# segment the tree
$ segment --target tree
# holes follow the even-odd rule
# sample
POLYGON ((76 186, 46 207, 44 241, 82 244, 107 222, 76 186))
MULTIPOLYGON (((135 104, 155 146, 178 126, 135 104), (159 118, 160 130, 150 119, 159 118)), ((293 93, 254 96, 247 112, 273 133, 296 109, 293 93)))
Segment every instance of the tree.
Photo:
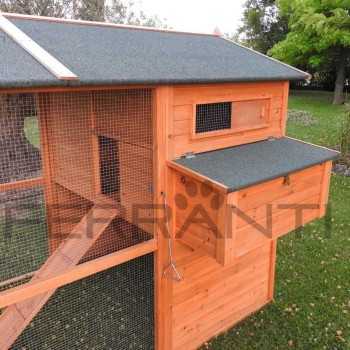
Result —
POLYGON ((336 71, 336 79, 333 102, 335 104, 340 104, 344 103, 344 95, 343 91, 346 73, 346 68, 349 62, 350 36, 350 2, 347 0, 279 0, 279 5, 280 9, 289 19, 289 25, 290 31, 285 39, 278 43, 270 50, 269 54, 276 58, 303 68, 334 70, 336 71))
POLYGON ((288 22, 286 17, 280 15, 278 8, 275 3, 275 0, 246 0, 244 7, 245 7, 242 20, 243 24, 238 31, 242 42, 252 48, 265 54, 279 41, 285 38, 288 28, 288 22))
POLYGON ((57 0, 0 0, 0 11, 18 13, 22 14, 43 16, 56 17, 65 17, 70 9, 71 1, 57 0))

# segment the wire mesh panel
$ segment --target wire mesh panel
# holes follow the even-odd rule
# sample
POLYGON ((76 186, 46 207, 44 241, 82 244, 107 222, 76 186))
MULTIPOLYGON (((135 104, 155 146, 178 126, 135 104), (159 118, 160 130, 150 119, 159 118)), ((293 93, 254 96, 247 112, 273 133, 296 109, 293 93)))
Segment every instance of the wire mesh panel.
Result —
POLYGON ((93 206, 119 206, 120 212, 103 235, 98 237, 98 242, 84 258, 101 256, 151 237, 153 233, 152 212, 153 195, 152 190, 153 181, 152 138, 152 90, 139 89, 133 90, 99 91, 46 94, 39 95, 39 107, 40 115, 46 123, 48 144, 47 155, 50 164, 51 216, 56 219, 50 222, 50 248, 53 252, 65 238, 69 236, 72 230, 93 206))
POLYGON ((0 94, 0 184, 36 177, 40 175, 41 171, 41 164, 39 148, 39 136, 37 124, 37 107, 34 95, 30 94, 0 94))
MULTIPOLYGON (((1 257, 0 292, 31 280, 42 281, 71 270, 77 265, 132 246, 153 238, 153 151, 152 90, 148 89, 120 90, 0 95, 0 138, 4 153, 0 155, 0 248, 1 257)), ((10 348, 26 328, 25 332, 15 345, 14 349, 61 349, 152 348, 149 338, 153 339, 152 319, 147 315, 152 307, 148 302, 143 303, 141 299, 151 297, 143 285, 147 281, 151 287, 153 275, 149 271, 150 263, 138 258, 141 263, 131 262, 121 267, 63 288, 53 296, 54 291, 8 306, 0 317, 0 348, 10 348), (60 310, 77 321, 62 328, 65 318, 60 322, 60 310), (85 342, 75 338, 73 344, 67 340, 71 338, 70 328, 75 329, 74 334, 90 340, 85 342), (110 312, 119 307, 121 321, 112 320, 110 312), (131 290, 138 282, 146 290, 142 292, 131 290), (76 330, 78 324, 84 323, 86 334, 76 330), (35 318, 48 299, 50 304, 35 318), (59 330, 61 334, 56 333, 50 338, 50 330, 59 330), (146 318, 149 329, 142 329, 146 318), (132 341, 132 334, 137 335, 138 340, 132 341), (74 310, 78 316, 74 318, 70 310, 74 310), (97 299, 97 304, 89 303, 97 299)))
POLYGON ((196 105, 196 133, 203 133, 213 131, 223 130, 232 128, 231 126, 232 102, 222 102, 220 103, 216 103, 200 104, 196 105))
POLYGON ((59 289, 33 321, 25 330, 13 346, 12 350, 93 350, 123 350, 142 349, 149 350, 154 348, 153 291, 153 253, 118 266, 59 289))
POLYGON ((0 289, 4 290, 25 280, 30 277, 32 272, 38 269, 48 256, 48 245, 42 187, 38 186, 32 187, 27 184, 41 176, 41 166, 40 145, 37 112, 37 105, 33 94, 0 94, 0 289), (22 186, 15 186, 20 182, 22 186))
POLYGON ((13 190, 0 193, 1 200, 0 205, 0 288, 9 288, 14 282, 25 279, 40 267, 48 257, 48 245, 45 212, 42 189, 17 190, 13 190))

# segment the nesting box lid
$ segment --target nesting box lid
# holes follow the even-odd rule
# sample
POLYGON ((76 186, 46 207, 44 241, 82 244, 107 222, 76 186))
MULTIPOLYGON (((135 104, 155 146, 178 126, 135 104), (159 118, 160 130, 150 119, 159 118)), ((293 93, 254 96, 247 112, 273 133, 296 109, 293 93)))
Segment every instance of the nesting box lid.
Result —
POLYGON ((193 157, 186 157, 175 160, 174 162, 191 170, 227 188, 227 192, 231 192, 256 184, 271 180, 314 165, 320 164, 326 161, 335 159, 339 156, 339 152, 307 143, 287 137, 282 138, 267 140, 198 154, 193 157))

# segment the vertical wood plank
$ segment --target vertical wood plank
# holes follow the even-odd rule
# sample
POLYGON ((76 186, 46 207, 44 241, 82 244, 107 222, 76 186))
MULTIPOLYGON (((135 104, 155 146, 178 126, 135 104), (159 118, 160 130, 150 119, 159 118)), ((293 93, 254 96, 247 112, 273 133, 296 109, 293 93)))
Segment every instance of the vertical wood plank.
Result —
POLYGON ((232 211, 232 207, 237 206, 238 202, 238 192, 235 192, 229 195, 224 195, 224 199, 222 207, 219 211, 218 216, 218 224, 219 236, 217 240, 216 253, 216 258, 218 262, 224 266, 230 264, 234 261, 234 239, 236 224, 236 215, 232 211))
MULTIPOLYGON (((158 249, 155 254, 155 342, 157 350, 167 350, 172 349, 172 331, 171 327, 172 317, 172 308, 171 304, 172 296, 172 280, 164 276, 164 271, 168 264, 169 259, 168 248, 168 237, 165 236, 160 226, 156 224, 155 231, 158 242, 158 249)), ((167 182, 167 177, 166 160, 170 157, 171 147, 169 144, 169 130, 172 120, 172 101, 173 89, 169 86, 157 87, 154 91, 154 139, 155 143, 154 154, 154 170, 155 174, 154 178, 155 200, 155 205, 161 205, 163 201, 162 193, 166 193, 168 198, 167 192, 169 185, 167 182)), ((156 218, 158 213, 155 213, 156 218)))
POLYGON ((326 213, 328 202, 329 196, 330 184, 332 165, 332 161, 327 161, 324 165, 324 166, 321 189, 320 201, 320 205, 319 216, 320 218, 324 216, 326 213))
POLYGON ((91 141, 92 145, 92 157, 94 174, 93 175, 93 181, 94 191, 96 195, 101 194, 101 187, 100 170, 100 166, 99 143, 99 139, 97 134, 96 109, 95 103, 94 92, 91 92, 90 105, 90 120, 92 131, 91 141))
POLYGON ((273 300, 274 296, 275 284, 275 275, 276 267, 277 247, 277 240, 276 239, 272 240, 271 239, 270 266, 269 276, 268 293, 268 301, 273 300))
POLYGON ((281 117, 281 136, 285 136, 286 134, 286 130, 288 114, 288 108, 289 88, 289 81, 287 81, 283 83, 283 96, 282 100, 281 117))

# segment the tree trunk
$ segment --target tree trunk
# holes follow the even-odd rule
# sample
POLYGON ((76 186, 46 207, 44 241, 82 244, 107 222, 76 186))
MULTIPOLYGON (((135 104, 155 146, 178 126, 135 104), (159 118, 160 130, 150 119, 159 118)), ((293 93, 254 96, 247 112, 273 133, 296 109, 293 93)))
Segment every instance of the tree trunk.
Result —
POLYGON ((340 53, 339 59, 337 63, 337 73, 334 92, 333 104, 335 105, 339 105, 344 103, 345 102, 344 89, 345 77, 347 58, 347 50, 343 48, 340 53))
POLYGON ((41 167, 40 151, 30 144, 25 136, 24 123, 27 117, 36 115, 35 102, 32 95, 5 95, 0 95, 0 183, 15 181, 37 176, 41 167))

